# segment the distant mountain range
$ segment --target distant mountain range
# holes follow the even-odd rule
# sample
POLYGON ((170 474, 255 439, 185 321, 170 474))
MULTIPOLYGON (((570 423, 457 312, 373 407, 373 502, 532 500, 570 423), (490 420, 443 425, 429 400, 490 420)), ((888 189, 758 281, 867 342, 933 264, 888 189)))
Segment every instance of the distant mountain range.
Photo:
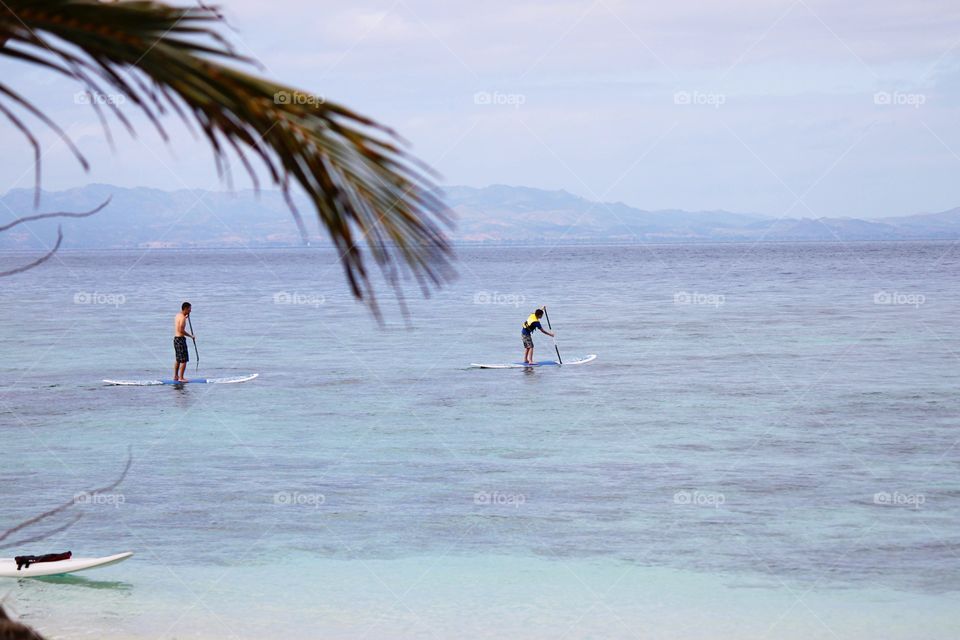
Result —
MULTIPOLYGON (((524 187, 497 185, 482 188, 455 186, 444 188, 445 198, 457 218, 457 226, 450 236, 458 243, 521 243, 785 241, 960 239, 960 207, 948 211, 874 220, 850 218, 781 218, 724 211, 642 210, 620 203, 596 203, 563 191, 549 191, 524 187)), ((93 184, 82 188, 42 193, 41 212, 89 210, 111 195, 113 199, 108 208, 89 218, 38 221, 0 233, 0 249, 40 249, 53 242, 57 224, 64 225, 64 247, 78 249, 302 246, 294 219, 278 191, 264 191, 257 196, 251 191, 225 192, 197 190, 172 191, 93 184)), ((32 189, 13 189, 0 199, 0 224, 34 212, 32 189)), ((326 244, 307 202, 297 202, 310 233, 310 244, 326 244)))
POLYGON ((932 239, 960 239, 960 207, 939 213, 886 218, 881 221, 850 218, 782 218, 717 210, 707 211, 661 210, 651 211, 634 208, 622 203, 598 203, 581 198, 564 191, 546 191, 530 188, 496 185, 485 188, 447 187, 447 202, 458 214, 459 222, 456 238, 461 241, 494 242, 587 241, 613 242, 790 241, 837 241, 932 239))

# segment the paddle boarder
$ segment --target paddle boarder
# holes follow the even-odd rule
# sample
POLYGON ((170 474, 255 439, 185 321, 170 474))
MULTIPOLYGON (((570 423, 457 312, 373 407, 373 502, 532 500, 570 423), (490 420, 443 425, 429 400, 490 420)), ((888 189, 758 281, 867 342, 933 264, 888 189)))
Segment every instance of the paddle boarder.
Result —
POLYGON ((186 336, 195 339, 195 336, 190 333, 186 330, 186 326, 191 310, 191 304, 188 302, 183 302, 181 306, 181 311, 175 315, 175 326, 173 339, 175 354, 174 374, 173 379, 176 382, 188 382, 184 375, 186 365, 189 360, 189 354, 186 340, 186 336))
POLYGON ((534 364, 533 360, 534 346, 532 338, 532 333, 537 329, 549 336, 555 337, 554 333, 542 327, 540 320, 545 313, 546 305, 530 314, 522 326, 521 337, 524 348, 524 362, 528 364, 534 364))

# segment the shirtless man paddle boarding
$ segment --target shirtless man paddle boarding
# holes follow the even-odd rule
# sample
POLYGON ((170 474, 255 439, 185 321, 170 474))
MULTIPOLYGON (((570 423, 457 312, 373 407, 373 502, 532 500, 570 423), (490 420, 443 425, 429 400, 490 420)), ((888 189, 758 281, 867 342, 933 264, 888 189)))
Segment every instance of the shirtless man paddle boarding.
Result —
POLYGON ((175 316, 174 333, 173 344, 174 342, 175 358, 173 381, 188 382, 184 375, 186 365, 189 360, 189 354, 186 340, 186 336, 195 339, 195 336, 190 333, 186 330, 187 319, 191 312, 191 304, 188 302, 182 302, 181 311, 175 316))

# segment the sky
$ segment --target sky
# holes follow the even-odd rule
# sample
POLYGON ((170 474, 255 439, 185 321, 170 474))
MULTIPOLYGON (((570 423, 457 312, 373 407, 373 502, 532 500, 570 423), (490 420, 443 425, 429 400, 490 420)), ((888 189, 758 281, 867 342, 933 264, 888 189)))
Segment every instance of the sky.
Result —
MULTIPOLYGON (((266 75, 360 111, 397 130, 410 144, 410 150, 441 173, 442 183, 475 186, 506 184, 565 190, 592 200, 619 201, 644 209, 726 210, 779 216, 879 218, 960 207, 960 4, 953 0, 877 0, 853 2, 802 0, 689 0, 678 3, 642 0, 449 2, 410 0, 334 2, 312 0, 226 1, 221 4, 229 25, 224 33, 242 51, 258 61, 266 75)), ((172 117, 167 123, 173 138, 167 146, 139 118, 136 140, 115 125, 116 150, 109 149, 93 111, 75 99, 79 87, 21 62, 0 60, 0 79, 39 104, 73 137, 93 166, 85 173, 54 135, 33 121, 43 147, 43 188, 64 189, 95 182, 169 189, 227 187, 217 176, 211 153, 172 117)), ((33 185, 32 152, 22 136, 4 121, 0 125, 0 191, 33 185)), ((237 188, 251 186, 237 166, 237 188)))

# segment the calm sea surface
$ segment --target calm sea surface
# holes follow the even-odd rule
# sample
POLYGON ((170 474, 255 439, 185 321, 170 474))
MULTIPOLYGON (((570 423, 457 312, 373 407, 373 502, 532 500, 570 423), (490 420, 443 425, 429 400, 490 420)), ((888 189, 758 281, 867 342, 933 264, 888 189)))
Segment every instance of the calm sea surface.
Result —
MULTIPOLYGON (((131 449, 134 463, 123 485, 23 534, 53 530, 77 513, 83 518, 48 541, 0 550, 0 556, 70 550, 80 557, 134 550, 129 562, 71 577, 29 581, 0 580, 5 607, 53 638, 847 638, 957 638, 960 634, 960 338, 960 249, 946 243, 460 249, 459 280, 425 301, 408 288, 408 320, 385 291, 383 326, 349 296, 332 250, 64 253, 43 267, 0 281, 5 329, 0 336, 0 530, 117 477, 131 449), (260 373, 246 384, 112 388, 102 378, 170 378, 172 318, 183 300, 191 300, 200 353, 199 375, 209 377, 260 373), (563 357, 599 354, 583 367, 476 371, 469 363, 520 360, 519 325, 533 308, 546 302, 563 357)), ((552 340, 536 337, 538 360, 554 355, 552 340)), ((31 257, 0 253, 0 269, 31 257)))

